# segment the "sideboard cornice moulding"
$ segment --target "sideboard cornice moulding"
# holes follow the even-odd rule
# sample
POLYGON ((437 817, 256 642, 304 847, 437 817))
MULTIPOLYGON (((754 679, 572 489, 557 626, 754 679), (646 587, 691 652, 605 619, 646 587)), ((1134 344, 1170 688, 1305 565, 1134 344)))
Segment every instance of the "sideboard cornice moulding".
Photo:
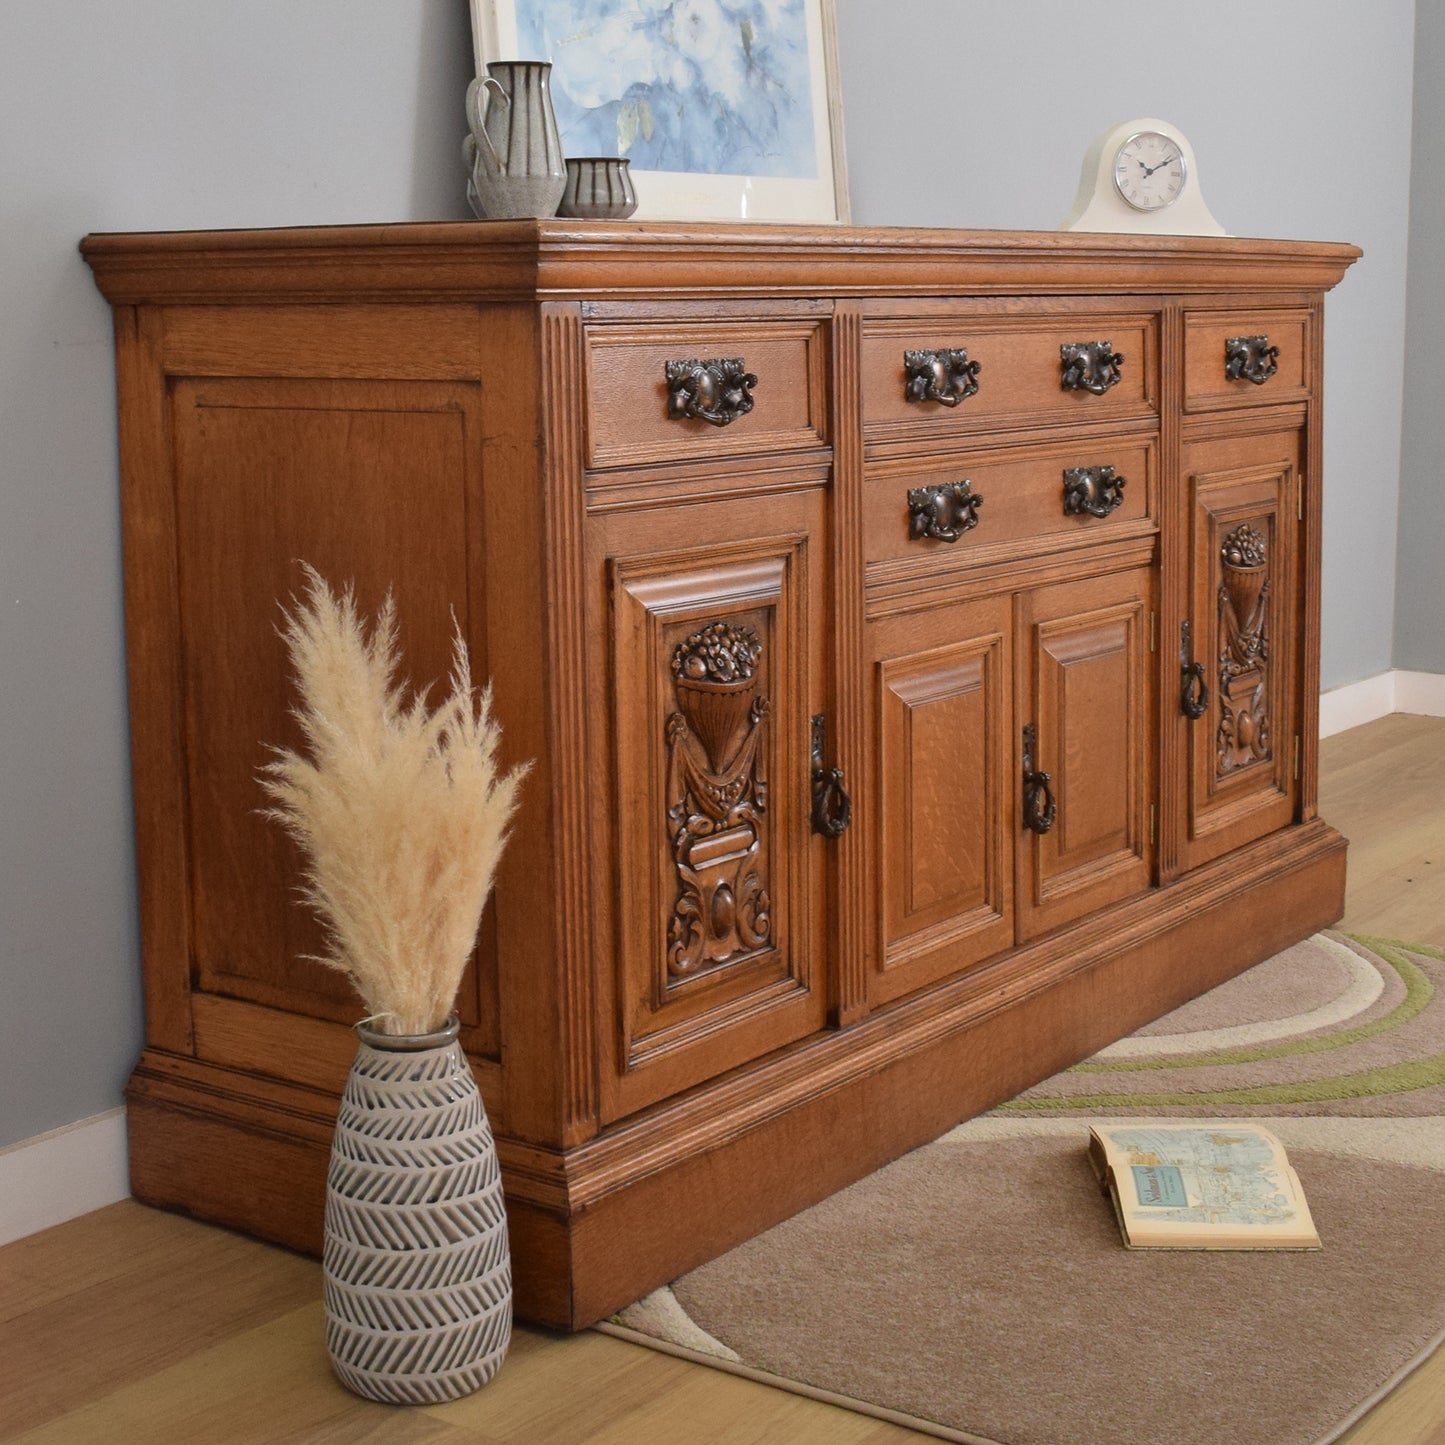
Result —
POLYGON ((521 1316, 578 1329, 1339 917, 1346 844, 1316 811, 1323 296, 1360 252, 1334 243, 817 227, 517 222, 88 237, 82 248, 115 311, 132 742, 147 1042, 126 1094, 133 1193, 312 1252, 320 1248, 328 1142, 360 1012, 344 981, 306 961, 322 940, 294 896, 299 864, 286 835, 258 815, 264 742, 299 744, 277 607, 300 587, 303 558, 372 609, 393 590, 413 678, 445 675, 455 615, 504 729, 504 763, 535 760, 459 1002, 464 1040, 499 1141, 521 1316))
POLYGON ((114 304, 202 301, 219 298, 336 300, 364 290, 374 299, 418 295, 480 298, 691 295, 703 299, 728 296, 915 295, 1121 294, 1143 288, 1198 296, 1240 290, 1275 293, 1304 292, 1332 288, 1360 251, 1349 245, 1240 238, 1103 236, 1087 234, 808 226, 519 221, 424 223, 262 230, 92 235, 81 244, 104 295, 114 304))

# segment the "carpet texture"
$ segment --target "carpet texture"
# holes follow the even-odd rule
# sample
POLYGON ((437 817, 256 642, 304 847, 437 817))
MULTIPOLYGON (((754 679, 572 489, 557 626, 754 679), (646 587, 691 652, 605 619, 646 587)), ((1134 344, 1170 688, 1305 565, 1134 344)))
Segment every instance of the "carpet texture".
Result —
POLYGON ((1437 1343, 1445 1322, 1445 953, 1332 933, 1318 935, 980 1118, 973 1120, 637 1303, 601 1328, 957 1440, 1019 1445, 1098 1445, 1166 1438, 1174 1445, 1311 1445, 1334 1438, 1437 1343), (1088 1119, 1149 1116, 1265 1118, 1290 1151, 1325 1246, 1319 1253, 1127 1252, 1084 1156, 1088 1119))

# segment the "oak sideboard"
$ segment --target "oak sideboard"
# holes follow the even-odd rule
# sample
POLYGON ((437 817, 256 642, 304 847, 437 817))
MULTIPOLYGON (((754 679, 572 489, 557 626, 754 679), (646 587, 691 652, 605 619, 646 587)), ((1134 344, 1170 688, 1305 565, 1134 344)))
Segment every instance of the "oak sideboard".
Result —
POLYGON ((128 652, 147 1040, 127 1093, 134 1195, 305 1250, 319 1251, 328 1145, 360 1011, 343 980, 311 962, 319 929, 295 898, 298 855, 259 810, 267 743, 299 744, 279 615, 309 562, 371 610, 393 589, 410 678, 444 677, 454 614, 493 693, 506 762, 535 760, 460 1001, 465 1044, 499 1140, 521 1316, 563 1329, 582 1326, 1340 917, 1346 843, 1317 815, 1323 298, 1360 252, 1345 244, 1181 237, 551 221, 90 236, 82 249, 115 313, 128 652))

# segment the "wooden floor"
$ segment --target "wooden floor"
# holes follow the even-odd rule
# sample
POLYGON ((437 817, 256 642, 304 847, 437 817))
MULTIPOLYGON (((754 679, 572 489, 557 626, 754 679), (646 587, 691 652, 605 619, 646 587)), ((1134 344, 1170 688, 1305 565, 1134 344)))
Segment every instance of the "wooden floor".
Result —
MULTIPOLYGON (((153 1442, 236 1445, 252 1442, 420 1442, 534 1445, 775 1445, 899 1445, 924 1439, 912 1432, 592 1333, 562 1338, 521 1327, 504 1368, 489 1386, 466 1400, 433 1409, 401 1410, 361 1402, 334 1383, 322 1345, 319 1265, 309 1259, 126 1201, 0 1249, 0 1440, 107 1445, 153 1442)), ((1322 745, 1321 812, 1351 839, 1346 928, 1445 946, 1445 721, 1397 715, 1327 740, 1322 745)), ((1415 1373, 1344 1438, 1354 1445, 1417 1445, 1445 1441, 1445 1356, 1445 1351, 1415 1373)))

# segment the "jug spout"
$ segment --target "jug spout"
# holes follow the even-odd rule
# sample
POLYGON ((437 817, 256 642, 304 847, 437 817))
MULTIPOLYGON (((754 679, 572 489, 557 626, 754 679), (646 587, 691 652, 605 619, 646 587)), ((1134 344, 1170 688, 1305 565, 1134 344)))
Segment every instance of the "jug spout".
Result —
POLYGON ((466 109, 470 130, 470 138, 474 144, 468 148, 468 158, 480 161, 484 173, 494 178, 503 176, 506 172, 487 131, 485 122, 488 108, 493 104, 510 105, 510 99, 504 87, 493 77, 489 75, 475 77, 468 87, 466 94, 466 109))

